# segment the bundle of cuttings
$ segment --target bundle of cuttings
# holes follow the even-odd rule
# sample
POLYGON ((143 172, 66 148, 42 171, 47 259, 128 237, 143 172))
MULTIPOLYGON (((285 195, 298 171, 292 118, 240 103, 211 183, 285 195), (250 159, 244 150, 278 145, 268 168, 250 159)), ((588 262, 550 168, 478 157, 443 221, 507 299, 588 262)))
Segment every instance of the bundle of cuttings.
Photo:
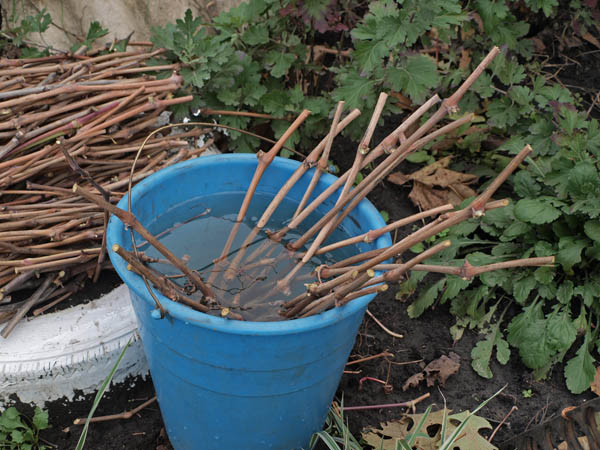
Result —
MULTIPOLYGON (((99 194, 109 202, 116 203, 127 191, 134 157, 146 135, 157 128, 159 117, 169 106, 190 101, 192 96, 175 98, 173 94, 183 83, 176 64, 157 66, 150 61, 163 50, 148 51, 138 44, 133 51, 60 54, 34 59, 0 59, 0 323, 9 322, 1 328, 0 336, 6 338, 20 319, 30 312, 37 315, 67 298, 80 289, 88 278, 97 279, 101 270, 109 266, 104 239, 108 216, 105 211, 72 191, 72 185, 76 183, 99 194)), ((198 148, 196 143, 206 130, 182 131, 157 134, 147 141, 130 181, 134 183, 161 169, 177 162, 198 156, 211 142, 198 148)))

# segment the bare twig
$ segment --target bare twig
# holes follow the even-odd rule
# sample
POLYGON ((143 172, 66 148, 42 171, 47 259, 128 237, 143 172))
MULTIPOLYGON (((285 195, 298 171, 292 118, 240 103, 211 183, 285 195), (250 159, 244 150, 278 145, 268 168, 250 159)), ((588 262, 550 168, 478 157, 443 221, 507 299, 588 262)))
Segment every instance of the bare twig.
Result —
POLYGON ((413 408, 417 404, 430 397, 430 393, 427 393, 413 400, 405 402, 388 404, 371 405, 359 406, 350 406, 348 407, 344 406, 343 409, 344 412, 349 411, 353 411, 373 409, 395 408, 398 407, 406 407, 413 408))
MULTIPOLYGON (((157 400, 156 395, 150 399, 144 402, 132 410, 117 414, 108 415, 102 416, 92 417, 89 422, 92 423, 103 422, 115 420, 125 419, 125 420, 129 419, 142 410, 153 403, 157 400)), ((73 425, 81 425, 86 423, 87 418, 78 418, 73 421, 73 425)))

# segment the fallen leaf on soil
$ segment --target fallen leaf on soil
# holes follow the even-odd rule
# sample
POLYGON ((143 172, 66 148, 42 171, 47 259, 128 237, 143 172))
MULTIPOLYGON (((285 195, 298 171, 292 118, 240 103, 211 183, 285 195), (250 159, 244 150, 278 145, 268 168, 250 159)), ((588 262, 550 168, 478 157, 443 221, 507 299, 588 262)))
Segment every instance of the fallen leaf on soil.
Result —
POLYGON ((426 376, 427 386, 429 387, 433 386, 436 382, 442 386, 444 386, 448 377, 458 372, 460 367, 460 356, 454 352, 450 352, 448 356, 443 355, 439 358, 431 362, 425 367, 424 372, 426 376))
POLYGON ((415 387, 417 387, 420 383, 422 381, 426 378, 423 372, 419 372, 419 373, 413 375, 406 380, 402 387, 402 390, 405 391, 410 388, 415 387))
MULTIPOLYGON (((588 443, 587 437, 583 436, 584 437, 578 437, 578 441, 583 450, 590 450, 590 447, 588 443)), ((569 450, 568 444, 565 440, 564 442, 560 443, 557 448, 559 450, 569 450)))
POLYGON ((588 32, 587 32, 582 35, 582 37, 583 39, 590 43, 598 48, 600 48, 600 41, 590 33, 588 32))
POLYGON ((413 180, 413 188, 409 196, 414 204, 425 210, 451 203, 456 206, 460 204, 464 199, 476 195, 476 192, 467 185, 477 180, 477 176, 470 174, 466 174, 447 169, 450 162, 451 156, 447 156, 409 175, 398 172, 388 175, 387 180, 393 183, 401 185, 413 180))
POLYGON ((541 53, 542 52, 546 49, 546 47, 542 40, 543 39, 541 39, 537 37, 532 37, 531 40, 533 44, 536 51, 541 53))
MULTIPOLYGON (((362 433, 362 438, 370 445, 378 449, 389 450, 396 450, 396 439, 405 439, 408 435, 416 432, 421 434, 416 438, 413 448, 420 450, 437 450, 440 446, 442 438, 441 433, 441 427, 444 417, 444 409, 428 414, 425 420, 423 426, 420 430, 414 430, 415 426, 422 420, 424 414, 412 414, 406 415, 399 420, 380 424, 382 429, 369 429, 362 433)), ((467 423, 460 436, 455 442, 452 448, 463 450, 491 450, 498 449, 479 434, 480 429, 493 429, 488 421, 478 416, 472 416, 467 423)), ((458 414, 451 414, 452 410, 445 410, 447 419, 446 424, 446 440, 469 415, 469 410, 458 414)))
POLYGON ((600 366, 596 366, 596 373, 593 381, 591 385, 591 389, 595 394, 600 396, 600 366))
POLYGON ((430 362, 422 371, 413 375, 406 380, 402 387, 403 392, 412 387, 416 387, 425 379, 428 387, 434 386, 436 382, 443 387, 448 377, 458 372, 460 365, 460 355, 450 351, 449 356, 443 355, 439 358, 430 362))

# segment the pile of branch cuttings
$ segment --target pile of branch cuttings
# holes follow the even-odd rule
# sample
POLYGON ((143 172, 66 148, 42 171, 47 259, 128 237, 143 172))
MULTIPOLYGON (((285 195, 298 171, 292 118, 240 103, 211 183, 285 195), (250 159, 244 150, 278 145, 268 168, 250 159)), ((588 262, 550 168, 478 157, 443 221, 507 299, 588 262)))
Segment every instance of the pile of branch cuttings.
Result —
MULTIPOLYGON (((104 53, 98 51, 54 55, 33 59, 0 59, 0 323, 7 322, 0 333, 5 339, 26 314, 38 315, 79 291, 88 279, 97 280, 101 270, 112 267, 106 257, 105 240, 108 212, 72 192, 74 182, 102 195, 109 202, 116 203, 126 194, 135 155, 147 135, 158 128, 159 116, 171 105, 188 102, 192 97, 173 97, 182 82, 175 64, 155 66, 150 61, 164 50, 148 50, 146 45, 132 45, 132 51, 104 53)), ((174 163, 196 157, 210 145, 210 140, 198 148, 194 144, 207 130, 197 128, 190 131, 180 129, 166 133, 157 133, 148 140, 136 164, 132 179, 134 183, 174 163)))

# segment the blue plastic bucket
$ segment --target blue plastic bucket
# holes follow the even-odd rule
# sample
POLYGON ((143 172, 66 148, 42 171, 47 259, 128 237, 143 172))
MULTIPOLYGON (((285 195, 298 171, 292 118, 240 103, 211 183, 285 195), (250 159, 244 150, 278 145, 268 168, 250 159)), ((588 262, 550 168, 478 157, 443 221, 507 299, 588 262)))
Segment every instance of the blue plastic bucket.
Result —
MULTIPOLYGON (((276 449, 285 450, 306 448, 312 434, 322 428, 367 306, 374 295, 365 296, 341 307, 304 319, 276 322, 242 322, 203 314, 171 301, 156 292, 167 313, 165 319, 154 319, 151 313, 155 305, 140 277, 126 269, 126 263, 112 251, 110 256, 115 269, 129 288, 151 374, 168 435, 175 449, 257 449, 276 449)), ((145 226, 176 204, 212 193, 246 191, 258 162, 255 155, 234 154, 204 157, 184 162, 158 172, 139 183, 132 191, 132 211, 145 226)), ((385 225, 379 213, 370 202, 364 200, 342 224, 348 234, 356 235, 385 225)), ((276 157, 259 183, 258 192, 274 195, 298 166, 296 161, 276 157)), ((129 232, 114 215, 108 225, 108 249, 116 243, 127 249, 132 248, 129 232)), ((291 190, 287 197, 299 202, 312 176, 311 170, 291 190)), ((335 176, 323 175, 314 191, 318 194, 335 181, 335 176)), ((391 244, 388 234, 378 239, 370 248, 387 246, 391 244)), ((334 197, 321 206, 320 213, 326 212, 336 202, 334 197)), ((117 206, 127 210, 127 196, 117 206)), ((236 212, 240 205, 232 205, 232 213, 236 212)))

